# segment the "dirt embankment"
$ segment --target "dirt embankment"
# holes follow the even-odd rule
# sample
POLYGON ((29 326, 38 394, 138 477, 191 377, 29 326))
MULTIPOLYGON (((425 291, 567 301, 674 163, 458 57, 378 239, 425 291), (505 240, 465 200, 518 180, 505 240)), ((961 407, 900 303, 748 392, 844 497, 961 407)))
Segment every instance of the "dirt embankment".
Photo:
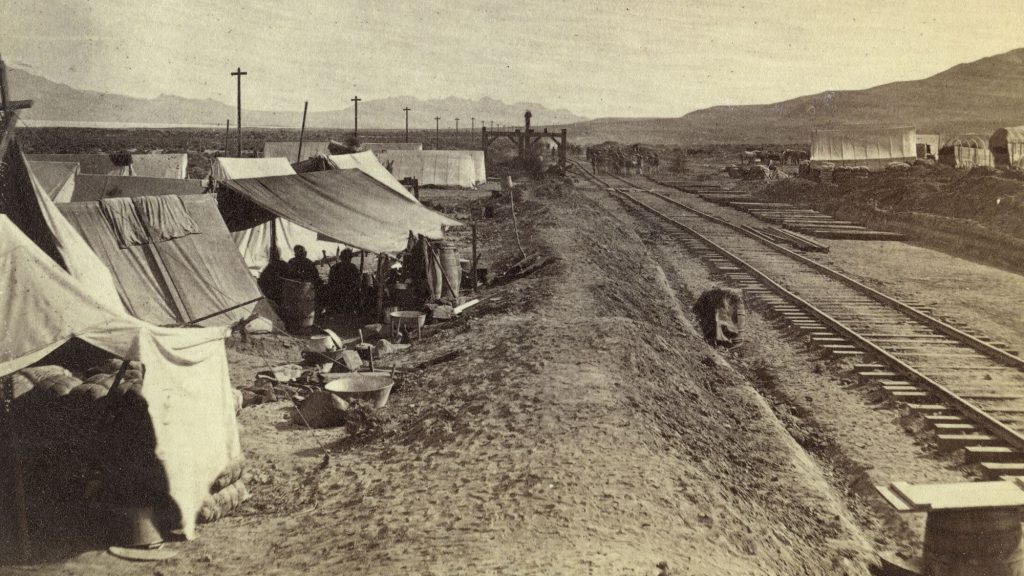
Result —
MULTIPOLYGON (((288 422, 284 401, 244 410, 241 417, 243 445, 250 464, 252 501, 237 515, 202 528, 199 540, 182 547, 179 557, 156 566, 162 574, 422 573, 427 574, 863 574, 871 551, 815 465, 786 433, 760 396, 688 327, 665 278, 633 231, 578 191, 551 188, 519 206, 525 251, 552 257, 553 262, 527 277, 490 288, 493 298, 453 329, 417 344, 403 364, 409 366, 456 351, 456 358, 404 376, 373 430, 353 437, 341 429, 311 432, 288 422), (334 452, 325 467, 317 440, 334 452)), ((62 566, 77 573, 129 574, 133 567, 97 554, 62 566)))
POLYGON ((908 171, 890 171, 838 184, 822 184, 800 179, 789 179, 764 186, 759 190, 769 199, 802 202, 840 218, 862 222, 873 228, 907 234, 914 242, 959 256, 1024 273, 1024 180, 982 169, 963 171, 946 167, 928 168, 916 166, 908 171))

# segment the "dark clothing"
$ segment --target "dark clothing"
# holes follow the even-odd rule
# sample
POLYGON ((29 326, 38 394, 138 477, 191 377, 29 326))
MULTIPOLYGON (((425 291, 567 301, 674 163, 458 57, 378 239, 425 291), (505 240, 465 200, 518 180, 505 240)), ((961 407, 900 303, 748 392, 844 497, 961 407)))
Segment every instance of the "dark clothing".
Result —
POLYGON ((305 257, 295 256, 288 262, 286 272, 284 276, 289 279, 306 282, 311 282, 317 286, 321 283, 320 275, 312 261, 305 257))
POLYGON ((261 273, 258 280, 258 285, 265 297, 273 301, 278 301, 281 295, 282 287, 281 278, 287 275, 288 265, 282 260, 272 260, 264 269, 261 273))
POLYGON ((341 260, 331 268, 326 289, 327 300, 327 306, 334 311, 347 312, 352 312, 357 309, 361 284, 361 274, 358 268, 350 261, 341 260))

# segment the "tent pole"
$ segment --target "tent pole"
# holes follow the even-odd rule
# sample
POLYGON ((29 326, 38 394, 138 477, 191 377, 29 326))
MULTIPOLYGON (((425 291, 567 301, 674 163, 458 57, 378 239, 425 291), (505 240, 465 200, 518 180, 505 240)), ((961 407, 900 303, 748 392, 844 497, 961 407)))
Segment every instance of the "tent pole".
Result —
POLYGON ((472 261, 471 276, 471 282, 474 294, 477 290, 477 262, 478 258, 477 249, 477 227, 476 222, 471 223, 472 239, 472 256, 471 263, 472 261))
POLYGON ((305 101, 302 122, 300 132, 300 136, 298 148, 298 152, 296 162, 302 162, 303 158, 301 153, 302 151, 307 114, 308 106, 308 101, 305 101))
POLYGON ((363 289, 363 280, 365 256, 365 251, 360 249, 360 259, 359 270, 360 274, 359 279, 359 303, 360 313, 365 313, 365 299, 364 301, 365 292, 363 289))
POLYGON ((384 323, 384 317, 383 313, 384 307, 383 299, 384 291, 384 265, 386 257, 384 253, 378 253, 377 280, 377 315, 379 323, 384 323))

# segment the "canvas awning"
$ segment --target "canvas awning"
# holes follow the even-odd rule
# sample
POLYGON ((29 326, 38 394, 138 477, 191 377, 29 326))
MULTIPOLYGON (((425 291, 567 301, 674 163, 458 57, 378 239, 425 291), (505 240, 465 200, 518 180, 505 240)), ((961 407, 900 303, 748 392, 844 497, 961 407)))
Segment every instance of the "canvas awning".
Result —
POLYGON ((155 441, 154 453, 166 477, 167 492, 181 514, 179 527, 187 538, 194 538, 196 518, 214 480, 230 463, 242 458, 227 360, 223 340, 230 335, 226 328, 161 328, 142 322, 97 300, 92 290, 76 281, 5 216, 0 215, 0 302, 0 310, 6 329, 0 332, 0 375, 6 375, 34 364, 72 338, 77 338, 119 357, 142 362, 146 370, 140 394, 147 407, 155 441))
POLYGON ((76 176, 80 171, 79 163, 73 162, 32 161, 28 163, 29 168, 44 191, 54 202, 69 202, 73 194, 76 176))
POLYGON ((78 174, 74 180, 73 192, 68 202, 81 202, 96 201, 106 198, 117 198, 166 195, 188 195, 203 194, 206 190, 205 180, 139 177, 135 176, 115 176, 78 174))
POLYGON ((428 150, 424 151, 402 150, 382 150, 375 153, 382 165, 389 167, 394 176, 400 180, 410 177, 417 179, 422 186, 456 187, 469 188, 486 181, 486 172, 483 163, 483 152, 463 150, 428 150))
MULTIPOLYGON (((258 276, 270 261, 270 251, 273 246, 277 246, 281 258, 288 262, 294 255, 294 246, 304 246, 310 257, 315 260, 325 252, 330 257, 345 247, 337 243, 319 239, 316 231, 304 227, 285 218, 279 218, 280 214, 264 213, 252 219, 245 206, 240 206, 236 203, 221 201, 221 212, 231 231, 233 239, 252 275, 258 276)), ((213 165, 212 178, 217 181, 289 175, 294 175, 295 171, 286 158, 217 158, 213 165)))
POLYGON ((253 311, 261 294, 241 258, 219 212, 216 198, 212 195, 168 196, 108 199, 103 201, 64 204, 59 206, 62 215, 71 223, 87 244, 113 274, 120 298, 131 315, 154 324, 171 325, 188 323, 228 309, 234 309, 203 321, 203 325, 228 325, 246 317, 253 311))
POLYGON ((405 249, 409 232, 437 239, 443 238, 442 226, 458 225, 458 222, 436 213, 379 182, 357 169, 339 169, 286 176, 233 180, 222 183, 232 192, 268 211, 290 221, 356 248, 374 252, 396 252, 405 249))

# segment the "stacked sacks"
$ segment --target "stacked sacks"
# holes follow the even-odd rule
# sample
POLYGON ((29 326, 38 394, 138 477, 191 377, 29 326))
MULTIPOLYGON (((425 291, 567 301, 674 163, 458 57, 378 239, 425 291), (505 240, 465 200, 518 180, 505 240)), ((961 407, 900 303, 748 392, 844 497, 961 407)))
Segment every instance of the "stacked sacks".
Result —
POLYGON ((205 523, 213 522, 227 515, 251 497, 243 481, 244 465, 244 460, 237 460, 231 464, 216 480, 210 490, 210 494, 204 501, 199 513, 199 521, 205 523))

